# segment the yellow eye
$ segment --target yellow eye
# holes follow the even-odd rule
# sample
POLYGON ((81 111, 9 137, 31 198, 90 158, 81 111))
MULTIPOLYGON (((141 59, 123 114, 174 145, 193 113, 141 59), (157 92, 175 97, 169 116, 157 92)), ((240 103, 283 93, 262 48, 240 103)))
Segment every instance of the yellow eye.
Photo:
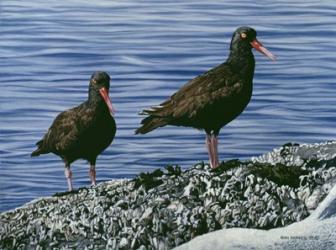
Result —
POLYGON ((92 83, 95 84, 98 82, 94 79, 92 79, 92 83))
POLYGON ((248 36, 247 35, 246 33, 241 33, 241 38, 244 39, 248 36))

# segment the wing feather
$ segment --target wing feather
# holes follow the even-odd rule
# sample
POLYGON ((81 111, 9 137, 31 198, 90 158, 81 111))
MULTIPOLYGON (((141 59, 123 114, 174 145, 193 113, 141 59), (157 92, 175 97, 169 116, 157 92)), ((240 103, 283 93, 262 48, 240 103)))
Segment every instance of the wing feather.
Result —
POLYGON ((186 84, 177 92, 158 106, 155 106, 150 109, 142 111, 145 114, 157 117, 178 119, 187 118, 191 119, 201 112, 205 110, 205 108, 210 106, 219 100, 228 99, 241 90, 243 84, 232 71, 230 67, 226 64, 221 64, 213 69, 193 79, 186 84))
POLYGON ((88 116, 81 113, 81 105, 72 109, 63 112, 58 115, 55 119, 53 123, 44 137, 43 140, 44 147, 48 148, 50 152, 51 151, 56 151, 60 153, 64 152, 68 152, 77 147, 80 142, 77 138, 80 138, 81 134, 85 132, 85 128, 82 126, 87 126, 90 124, 84 121, 88 116))

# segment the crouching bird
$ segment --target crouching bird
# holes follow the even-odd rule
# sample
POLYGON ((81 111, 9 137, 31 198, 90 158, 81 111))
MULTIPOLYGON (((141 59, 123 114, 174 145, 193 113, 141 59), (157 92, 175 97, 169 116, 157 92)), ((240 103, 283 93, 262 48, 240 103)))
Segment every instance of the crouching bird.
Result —
POLYGON ((190 127, 206 131, 206 144, 209 156, 211 168, 215 168, 219 165, 218 154, 218 141, 217 137, 221 128, 237 117, 245 108, 249 102, 252 95, 253 81, 255 62, 254 56, 251 49, 253 48, 275 61, 275 56, 270 52, 256 39, 257 33, 253 28, 247 27, 239 27, 233 34, 230 47, 230 53, 228 59, 223 63, 188 82, 182 88, 161 104, 145 110, 140 114, 149 115, 141 121, 142 126, 136 130, 136 134, 145 134, 159 127, 170 125, 190 127))
POLYGON ((116 131, 116 124, 113 116, 114 112, 111 101, 109 97, 110 79, 109 75, 105 72, 96 71, 91 77, 89 85, 88 99, 78 106, 63 112, 58 115, 47 132, 42 139, 35 144, 39 147, 30 155, 33 157, 42 154, 53 153, 61 157, 65 164, 65 174, 68 184, 68 190, 72 192, 72 173, 70 167, 71 163, 78 159, 85 159, 90 163, 89 174, 92 186, 96 184, 96 168, 95 168, 97 156, 103 152, 113 141, 116 131))

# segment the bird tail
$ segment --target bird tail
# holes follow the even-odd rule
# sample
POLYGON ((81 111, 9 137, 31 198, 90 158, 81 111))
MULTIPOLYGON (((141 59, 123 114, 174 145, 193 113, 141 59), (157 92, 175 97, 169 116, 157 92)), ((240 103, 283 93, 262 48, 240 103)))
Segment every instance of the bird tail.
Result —
POLYGON ((31 157, 34 157, 39 156, 39 155, 44 153, 43 149, 42 151, 43 140, 41 140, 37 142, 36 145, 37 146, 39 147, 34 151, 31 153, 31 157))
POLYGON ((138 128, 135 132, 135 134, 145 134, 159 127, 160 127, 164 126, 168 124, 166 119, 161 117, 149 116, 148 116, 141 121, 142 126, 138 128))

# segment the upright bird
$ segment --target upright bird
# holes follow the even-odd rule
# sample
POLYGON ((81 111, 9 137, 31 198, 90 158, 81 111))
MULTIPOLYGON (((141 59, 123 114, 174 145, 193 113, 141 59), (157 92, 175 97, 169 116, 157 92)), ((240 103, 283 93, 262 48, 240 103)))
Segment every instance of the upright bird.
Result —
POLYGON ((65 164, 65 175, 67 179, 69 192, 73 189, 72 182, 72 173, 70 167, 71 163, 78 159, 86 159, 90 164, 89 174, 92 186, 96 184, 96 172, 95 168, 97 156, 105 150, 110 145, 114 138, 116 131, 116 124, 113 116, 114 112, 111 101, 109 97, 110 79, 109 75, 105 72, 96 71, 91 77, 89 87, 88 100, 78 106, 63 112, 58 115, 49 129, 42 139, 35 144, 39 147, 30 155, 33 157, 42 154, 53 153, 61 157, 65 164))
POLYGON ((247 27, 239 27, 233 34, 230 47, 230 53, 228 59, 223 63, 186 83, 183 87, 161 104, 145 110, 140 114, 149 115, 141 121, 142 126, 136 130, 136 134, 145 134, 159 127, 170 125, 192 127, 198 129, 205 130, 206 134, 206 144, 209 156, 211 168, 215 168, 219 165, 218 154, 218 141, 217 137, 221 128, 237 117, 245 108, 251 99, 252 93, 255 62, 254 56, 251 49, 253 48, 275 61, 275 56, 270 52, 256 39, 257 33, 253 28, 247 27))

